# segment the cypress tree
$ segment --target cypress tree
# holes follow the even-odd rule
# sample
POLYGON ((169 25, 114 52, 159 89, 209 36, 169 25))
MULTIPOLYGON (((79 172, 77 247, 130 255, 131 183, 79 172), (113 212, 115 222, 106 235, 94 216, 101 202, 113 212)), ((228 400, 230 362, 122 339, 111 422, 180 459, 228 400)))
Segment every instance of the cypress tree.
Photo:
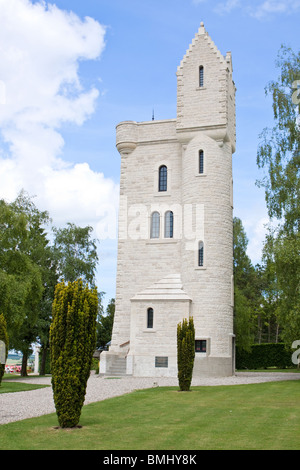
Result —
POLYGON ((3 348, 1 356, 3 355, 4 363, 3 365, 0 360, 0 386, 2 381, 2 380, 5 370, 5 364, 7 357, 8 353, 8 349, 9 343, 7 331, 7 326, 5 318, 3 314, 1 314, 0 317, 0 338, 1 344, 0 342, 0 347, 3 348))
POLYGON ((193 370, 195 354, 195 332, 193 318, 191 317, 188 322, 185 318, 183 322, 178 324, 177 329, 177 354, 178 374, 179 386, 181 391, 189 391, 192 379, 193 370))
POLYGON ((64 280, 56 286, 55 295, 52 310, 53 316, 50 331, 50 347, 52 382, 52 386, 57 416, 61 427, 76 427, 79 421, 86 391, 87 381, 89 377, 92 358, 96 342, 96 323, 98 300, 97 289, 89 289, 88 284, 84 285, 81 279, 65 285, 64 280))

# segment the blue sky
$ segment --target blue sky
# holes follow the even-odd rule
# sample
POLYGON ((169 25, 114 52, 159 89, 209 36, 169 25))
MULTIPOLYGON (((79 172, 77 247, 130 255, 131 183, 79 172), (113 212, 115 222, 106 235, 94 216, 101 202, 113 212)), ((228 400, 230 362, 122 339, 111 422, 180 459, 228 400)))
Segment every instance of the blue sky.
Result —
POLYGON ((55 226, 62 226, 68 221, 83 225, 92 225, 95 229, 95 236, 100 238, 99 253, 98 288, 106 292, 105 303, 114 296, 117 254, 116 228, 120 167, 120 157, 115 146, 115 126, 122 120, 151 121, 153 108, 157 119, 176 118, 176 70, 198 29, 201 21, 223 55, 228 51, 232 52, 235 84, 237 88, 236 100, 237 120, 237 147, 233 159, 234 189, 234 215, 241 218, 249 240, 248 253, 254 264, 260 261, 264 230, 263 225, 267 220, 263 190, 255 186, 255 180, 263 175, 256 167, 256 154, 260 131, 272 124, 271 98, 266 98, 264 90, 267 83, 279 75, 274 65, 278 51, 282 43, 298 51, 299 39, 300 0, 230 0, 226 1, 192 0, 84 0, 58 0, 54 3, 25 0, 0 0, 0 53, 2 58, 0 68, 0 197, 11 201, 22 188, 34 197, 39 208, 49 210, 55 226))

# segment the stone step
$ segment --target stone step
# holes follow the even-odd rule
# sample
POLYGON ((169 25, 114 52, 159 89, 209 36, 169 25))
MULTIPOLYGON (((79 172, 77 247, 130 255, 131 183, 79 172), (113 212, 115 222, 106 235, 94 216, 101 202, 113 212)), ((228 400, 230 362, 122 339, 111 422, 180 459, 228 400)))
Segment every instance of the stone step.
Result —
POLYGON ((112 367, 108 367, 107 370, 112 371, 125 371, 126 369, 125 367, 111 366, 112 367))
POLYGON ((126 375, 126 358, 124 358, 116 357, 115 359, 114 357, 113 363, 109 364, 108 369, 107 367, 106 375, 116 376, 118 375, 122 375, 122 376, 126 375))

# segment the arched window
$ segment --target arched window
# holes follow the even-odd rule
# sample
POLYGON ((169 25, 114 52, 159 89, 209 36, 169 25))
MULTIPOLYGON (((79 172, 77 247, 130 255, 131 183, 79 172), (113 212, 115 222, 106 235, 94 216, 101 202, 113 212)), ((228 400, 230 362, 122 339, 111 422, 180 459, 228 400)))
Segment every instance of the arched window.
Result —
POLYGON ((205 67, 201 66, 199 68, 199 87, 203 87, 204 85, 204 68, 205 67))
POLYGON ((148 308, 147 313, 147 328, 153 328, 154 313, 153 308, 148 308))
POLYGON ((171 211, 167 211, 165 214, 165 238, 173 238, 173 231, 174 221, 173 212, 171 211))
POLYGON ((151 223, 150 238, 154 239, 155 238, 159 238, 160 236, 160 216, 159 212, 153 212, 151 216, 151 223))
POLYGON ((199 267, 203 267, 204 265, 204 243, 201 241, 200 240, 198 247, 198 265, 199 267))
POLYGON ((167 191, 167 167, 164 165, 162 165, 159 169, 159 191, 167 191))
POLYGON ((204 154, 203 150, 199 150, 199 174, 203 174, 204 172, 204 154))

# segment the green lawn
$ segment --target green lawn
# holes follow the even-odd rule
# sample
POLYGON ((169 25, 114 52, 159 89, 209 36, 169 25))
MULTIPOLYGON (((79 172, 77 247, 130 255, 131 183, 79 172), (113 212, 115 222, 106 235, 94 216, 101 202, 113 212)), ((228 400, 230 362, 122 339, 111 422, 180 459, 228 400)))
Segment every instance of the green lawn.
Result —
POLYGON ((3 393, 8 393, 25 391, 32 390, 40 388, 48 387, 50 385, 34 384, 29 384, 21 382, 6 381, 2 381, 0 388, 0 394, 3 393))
POLYGON ((20 450, 25 449, 48 449, 137 450, 214 450, 223 449, 300 450, 300 381, 285 381, 258 384, 208 387, 193 387, 190 392, 180 392, 174 387, 159 388, 137 391, 123 396, 83 406, 80 424, 83 428, 71 429, 59 429, 56 414, 21 421, 0 426, 0 449, 20 450))

